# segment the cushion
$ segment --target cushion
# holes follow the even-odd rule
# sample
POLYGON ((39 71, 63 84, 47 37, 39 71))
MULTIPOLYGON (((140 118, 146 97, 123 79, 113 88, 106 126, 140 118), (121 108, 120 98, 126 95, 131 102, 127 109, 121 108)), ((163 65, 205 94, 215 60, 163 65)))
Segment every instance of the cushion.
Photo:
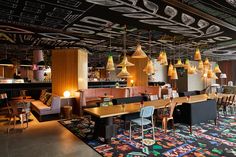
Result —
POLYGON ((51 96, 51 94, 47 92, 46 92, 45 96, 39 101, 42 101, 45 105, 46 103, 51 96))
POLYGON ((44 99, 47 91, 48 90, 45 89, 41 90, 41 92, 39 100, 43 102, 44 99))
POLYGON ((52 103, 52 100, 53 96, 51 95, 48 100, 47 99, 46 105, 50 107, 52 103))

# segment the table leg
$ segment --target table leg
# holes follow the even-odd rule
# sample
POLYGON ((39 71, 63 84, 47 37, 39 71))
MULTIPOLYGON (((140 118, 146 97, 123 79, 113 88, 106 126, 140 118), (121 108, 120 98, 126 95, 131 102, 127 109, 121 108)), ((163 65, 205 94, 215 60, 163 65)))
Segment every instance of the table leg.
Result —
POLYGON ((101 137, 103 137, 104 138, 106 143, 110 143, 111 141, 111 137, 115 136, 116 134, 116 124, 113 123, 113 117, 107 117, 109 118, 105 118, 99 119, 101 118, 95 118, 95 123, 94 134, 94 138, 101 137))
POLYGON ((192 125, 190 125, 190 134, 192 134, 192 125))

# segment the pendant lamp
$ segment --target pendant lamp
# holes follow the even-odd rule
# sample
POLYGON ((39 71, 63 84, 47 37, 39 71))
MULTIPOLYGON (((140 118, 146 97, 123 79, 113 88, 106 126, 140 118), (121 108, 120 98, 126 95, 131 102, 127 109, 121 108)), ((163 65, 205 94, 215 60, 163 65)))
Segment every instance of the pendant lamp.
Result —
POLYGON ((196 66, 189 66, 188 70, 188 74, 196 74, 196 66))
POLYGON ((201 55, 199 47, 198 49, 197 47, 194 55, 194 60, 198 61, 201 60, 201 55))
POLYGON ((211 69, 209 69, 207 73, 207 78, 212 78, 213 77, 213 73, 211 69))
POLYGON ((221 71, 218 64, 216 64, 214 70, 215 73, 221 73, 221 71))
POLYGON ((127 70, 126 66, 123 66, 121 71, 117 76, 117 77, 122 78, 129 78, 130 76, 130 74, 127 70))
POLYGON ((187 59, 185 60, 184 69, 188 69, 190 67, 190 63, 189 59, 187 59))
POLYGON ((181 60, 180 57, 175 65, 175 67, 184 67, 184 65, 183 65, 181 60))
POLYGON ((203 70, 204 67, 203 62, 201 59, 198 63, 198 70, 203 70))
POLYGON ((127 52, 126 47, 126 25, 125 27, 125 31, 123 39, 124 37, 123 41, 124 51, 124 56, 120 64, 116 65, 119 67, 130 66, 134 66, 134 64, 129 62, 126 55, 126 50, 127 52))
POLYGON ((167 56, 165 51, 162 51, 162 58, 160 62, 161 65, 168 65, 167 56))
MULTIPOLYGON (((153 61, 152 62, 151 56, 149 57, 148 58, 147 64, 146 67, 142 70, 145 71, 147 75, 153 75, 151 74, 155 73, 153 61)), ((151 53, 151 31, 149 31, 149 53, 151 53)))
POLYGON ((111 71, 115 70, 115 68, 113 58, 111 54, 110 56, 109 54, 108 59, 106 67, 106 70, 111 71))
POLYGON ((154 73, 155 71, 154 72, 154 67, 153 63, 151 59, 148 59, 147 65, 146 66, 143 71, 146 72, 147 75, 150 75, 154 73))
MULTIPOLYGON (((112 54, 111 56, 110 54, 108 57, 106 68, 107 71, 114 71, 115 69, 113 58, 112 54)), ((109 46, 110 52, 109 52, 111 55, 111 35, 110 33, 109 40, 110 38, 109 42, 109 46)))
POLYGON ((160 63, 161 63, 161 62, 163 58, 163 51, 161 50, 159 55, 157 59, 160 63))
POLYGON ((204 62, 204 65, 209 65, 210 64, 208 58, 206 58, 204 62))
POLYGON ((131 57, 134 58, 146 58, 147 56, 143 50, 142 49, 140 44, 138 44, 135 51, 132 55, 131 57))
POLYGON ((174 68, 171 62, 168 69, 168 76, 171 77, 172 76, 173 68, 174 68))
POLYGON ((178 78, 178 76, 176 68, 174 68, 172 72, 171 79, 173 80, 177 80, 178 78))
POLYGON ((1 60, 0 61, 0 66, 13 66, 13 62, 12 64, 11 60, 10 60, 6 58, 1 60))
POLYGON ((125 55, 122 60, 121 63, 116 66, 119 67, 130 66, 134 66, 134 64, 128 61, 127 56, 125 55))

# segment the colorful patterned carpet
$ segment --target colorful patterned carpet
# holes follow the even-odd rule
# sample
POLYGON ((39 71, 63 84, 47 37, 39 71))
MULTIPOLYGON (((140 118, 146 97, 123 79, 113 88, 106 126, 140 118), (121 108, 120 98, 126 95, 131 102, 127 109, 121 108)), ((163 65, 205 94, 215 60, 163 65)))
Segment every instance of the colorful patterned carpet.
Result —
POLYGON ((97 139, 95 140, 91 138, 92 136, 94 123, 88 120, 90 118, 83 118, 68 120, 60 121, 60 123, 91 147, 103 156, 108 157, 114 156, 119 157, 143 157, 147 156, 150 157, 157 156, 180 157, 194 157, 192 156, 201 157, 207 156, 216 157, 231 157, 236 156, 236 116, 234 115, 225 117, 221 116, 219 120, 217 125, 215 126, 213 121, 209 123, 203 123, 199 125, 195 125, 193 128, 193 132, 191 135, 187 126, 177 124, 175 133, 170 131, 166 134, 163 133, 160 128, 155 128, 155 142, 152 138, 152 134, 151 130, 145 133, 144 145, 142 146, 140 129, 137 127, 133 129, 132 135, 132 141, 129 141, 129 132, 122 129, 118 129, 118 135, 112 139, 111 144, 105 144, 97 139))

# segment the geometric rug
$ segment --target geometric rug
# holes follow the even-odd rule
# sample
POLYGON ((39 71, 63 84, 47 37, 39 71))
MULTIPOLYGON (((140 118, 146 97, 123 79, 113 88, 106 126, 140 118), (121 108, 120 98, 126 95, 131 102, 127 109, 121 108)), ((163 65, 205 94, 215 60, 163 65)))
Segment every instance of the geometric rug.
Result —
POLYGON ((118 134, 114 137, 113 137, 110 144, 106 144, 100 139, 93 139, 92 136, 93 132, 94 122, 90 121, 88 117, 84 117, 70 120, 64 120, 58 121, 65 127, 82 140, 101 155, 107 157, 117 156, 118 157, 152 157, 157 156, 180 157, 202 157, 206 156, 217 157, 231 157, 236 156, 236 115, 225 116, 221 115, 215 126, 213 120, 208 123, 202 123, 198 125, 194 125, 192 128, 192 134, 189 133, 189 129, 186 125, 176 124, 175 127, 176 129, 174 133, 171 129, 166 135, 159 126, 155 128, 155 142, 152 138, 152 130, 146 131, 144 135, 143 146, 142 145, 141 136, 141 132, 139 127, 132 127, 132 141, 129 140, 129 131, 118 128, 118 134))

